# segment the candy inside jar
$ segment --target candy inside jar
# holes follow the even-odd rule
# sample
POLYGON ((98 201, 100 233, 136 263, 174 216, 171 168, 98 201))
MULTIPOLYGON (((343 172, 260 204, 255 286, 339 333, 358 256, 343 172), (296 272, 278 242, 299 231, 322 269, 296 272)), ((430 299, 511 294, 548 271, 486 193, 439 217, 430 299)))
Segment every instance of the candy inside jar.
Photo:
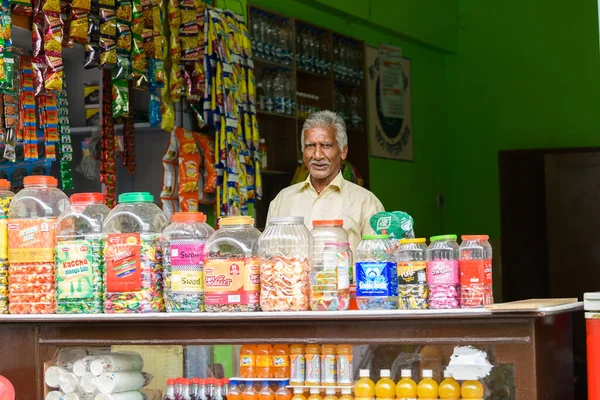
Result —
POLYGON ((452 309, 461 307, 460 286, 459 253, 459 247, 456 241, 456 235, 443 235, 430 237, 431 243, 427 251, 427 279, 429 286, 429 301, 431 309, 452 309))
POLYGON ((9 181, 5 179, 0 179, 0 314, 8 314, 8 244, 7 237, 8 233, 7 222, 9 207, 13 197, 14 197, 14 193, 10 191, 11 185, 9 181))

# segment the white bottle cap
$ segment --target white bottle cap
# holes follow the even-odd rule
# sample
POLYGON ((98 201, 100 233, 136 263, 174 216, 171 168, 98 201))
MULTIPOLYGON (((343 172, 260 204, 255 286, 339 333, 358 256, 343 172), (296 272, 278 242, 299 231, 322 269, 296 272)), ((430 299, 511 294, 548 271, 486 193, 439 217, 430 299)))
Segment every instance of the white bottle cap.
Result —
POLYGON ((315 394, 319 394, 320 392, 320 388, 318 387, 311 387, 310 389, 310 393, 311 395, 315 394))
POLYGON ((391 371, 388 369, 382 369, 384 370, 380 370, 380 377, 383 378, 389 378, 391 375, 391 371))
POLYGON ((431 370, 423 370, 422 373, 422 377, 425 378, 432 378, 433 376, 433 371, 431 370))
POLYGON ((331 396, 335 395, 336 391, 336 389, 334 388, 326 388, 326 392, 325 390, 326 395, 331 396))
POLYGON ((360 378, 367 377, 367 378, 370 377, 370 371, 367 369, 361 369, 359 372, 359 376, 360 378))
POLYGON ((412 371, 409 369, 402 369, 401 372, 401 377, 407 377, 411 378, 412 376, 412 371))
POLYGON ((304 392, 304 388, 302 387, 294 387, 293 390, 294 394, 302 394, 304 392))
POLYGON ((445 370, 444 371, 444 378, 451 378, 453 377, 451 372, 447 369, 445 370))
POLYGON ((341 389, 341 394, 344 395, 351 395, 352 391, 352 389, 348 387, 345 387, 341 389))

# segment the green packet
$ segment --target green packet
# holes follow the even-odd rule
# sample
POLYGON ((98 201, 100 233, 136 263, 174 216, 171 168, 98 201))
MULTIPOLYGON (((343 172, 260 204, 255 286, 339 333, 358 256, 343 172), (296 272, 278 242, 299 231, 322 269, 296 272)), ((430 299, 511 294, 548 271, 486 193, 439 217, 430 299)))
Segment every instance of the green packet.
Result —
POLYGON ((408 213, 400 211, 396 211, 392 212, 379 212, 372 216, 370 220, 370 225, 377 234, 387 233, 390 239, 414 238, 414 220, 408 213))

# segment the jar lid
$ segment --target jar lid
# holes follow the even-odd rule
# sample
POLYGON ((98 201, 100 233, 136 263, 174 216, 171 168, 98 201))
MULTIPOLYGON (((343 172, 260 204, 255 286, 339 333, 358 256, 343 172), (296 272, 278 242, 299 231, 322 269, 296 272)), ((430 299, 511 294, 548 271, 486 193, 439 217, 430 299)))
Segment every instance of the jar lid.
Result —
POLYGON ((415 244, 426 243, 426 238, 409 238, 405 239, 401 239, 400 242, 401 246, 403 244, 415 244))
POLYGON ((303 224, 304 222, 304 217, 298 216, 288 216, 284 217, 273 217, 269 219, 267 223, 270 224, 287 224, 285 223, 294 224, 303 224))
POLYGON ((383 239, 387 239, 390 237, 386 234, 382 234, 378 235, 366 235, 362 236, 362 239, 365 240, 372 240, 383 239))
POLYGON ((313 227, 330 226, 340 227, 343 226, 343 220, 315 220, 312 222, 313 226, 313 227))
POLYGON ((466 241, 480 241, 489 240, 489 235, 462 235, 461 238, 461 240, 466 241))
POLYGON ((87 193, 79 193, 73 194, 70 198, 71 203, 76 204, 87 204, 100 203, 104 204, 105 198, 102 193, 92 192, 87 193))
POLYGON ((150 203, 154 201, 154 196, 147 192, 132 192, 130 193, 124 193, 119 195, 118 202, 120 203, 124 203, 145 202, 150 203))
POLYGON ((453 234, 448 234, 450 235, 441 235, 429 237, 431 242, 446 241, 452 240, 456 241, 457 240, 457 236, 453 234))
POLYGON ((52 176, 32 175, 33 176, 28 176, 23 179, 23 182, 24 186, 35 185, 40 185, 51 186, 55 187, 58 186, 58 180, 52 176))
POLYGON ((237 216, 235 217, 222 217, 219 221, 219 226, 241 225, 253 225, 255 220, 251 217, 247 216, 237 216))
POLYGON ((201 212, 175 212, 171 218, 171 222, 186 222, 190 223, 201 222, 205 222, 207 218, 205 214, 201 212))
POLYGON ((11 187, 11 182, 6 179, 0 179, 0 189, 10 189, 11 187))

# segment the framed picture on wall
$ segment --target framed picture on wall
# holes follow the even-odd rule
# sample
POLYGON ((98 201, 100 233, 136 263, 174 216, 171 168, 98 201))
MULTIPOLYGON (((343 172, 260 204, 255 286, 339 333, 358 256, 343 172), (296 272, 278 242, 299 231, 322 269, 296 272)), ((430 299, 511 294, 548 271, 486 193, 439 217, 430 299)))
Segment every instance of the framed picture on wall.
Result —
POLYGON ((402 67, 401 76, 403 84, 397 94, 400 107, 399 118, 393 118, 385 117, 383 112, 380 83, 380 62, 378 48, 366 46, 366 62, 367 72, 366 81, 369 122, 370 152, 373 157, 383 158, 407 161, 414 161, 412 120, 411 91, 412 84, 411 77, 411 59, 402 58, 401 63, 402 67))

